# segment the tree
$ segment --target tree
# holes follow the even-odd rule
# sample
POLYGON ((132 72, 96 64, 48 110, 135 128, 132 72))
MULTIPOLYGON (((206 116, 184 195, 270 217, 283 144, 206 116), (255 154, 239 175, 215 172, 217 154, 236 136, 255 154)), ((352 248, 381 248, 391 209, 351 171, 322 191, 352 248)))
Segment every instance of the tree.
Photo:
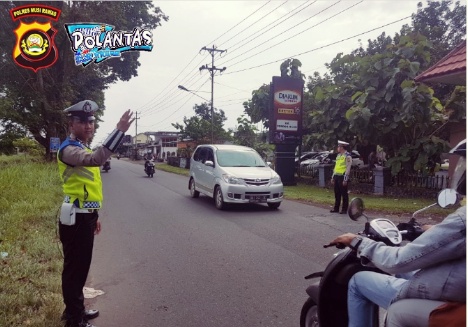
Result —
POLYGON ((257 142, 258 144, 257 138, 257 134, 256 136, 257 129, 245 115, 239 116, 237 120, 238 125, 236 130, 234 133, 234 139, 237 144, 250 147, 254 147, 257 142))
MULTIPOLYGON (((85 67, 75 65, 68 37, 64 28, 56 28, 55 42, 59 56, 54 65, 36 72, 16 66, 10 55, 15 44, 14 31, 19 23, 3 18, 0 22, 0 48, 2 71, 0 78, 0 120, 2 125, 16 124, 27 130, 46 150, 48 155, 50 137, 59 137, 63 140, 67 133, 66 121, 62 111, 67 107, 84 99, 91 99, 103 108, 104 100, 104 91, 113 83, 119 80, 126 81, 138 75, 137 70, 139 66, 139 52, 126 52, 119 58, 113 58, 85 67)), ((129 2, 121 1, 117 2, 89 1, 57 2, 47 1, 40 3, 62 10, 59 24, 78 22, 101 22, 115 26, 118 30, 132 30, 136 27, 152 30, 161 25, 162 21, 167 21, 168 17, 150 1, 129 2)), ((9 9, 28 4, 31 2, 10 2, 3 3, 4 8, 9 9)), ((44 22, 44 18, 36 17, 25 18, 24 22, 29 23, 33 21, 44 22)))
POLYGON ((244 112, 250 117, 251 121, 255 124, 261 122, 265 128, 269 128, 270 104, 270 85, 263 84, 260 88, 252 92, 252 98, 249 100, 243 103, 244 108, 244 112))
POLYGON ((4 154, 8 155, 15 154, 16 152, 14 141, 22 138, 26 136, 26 131, 19 127, 13 124, 9 124, 3 127, 5 128, 0 132, 0 154, 4 154))
MULTIPOLYGON (((189 139, 199 144, 207 144, 211 143, 211 132, 212 128, 211 121, 211 106, 207 103, 202 103, 202 104, 193 106, 196 115, 188 118, 184 116, 183 124, 177 123, 172 123, 173 127, 179 130, 183 139, 189 139)), ((213 110, 213 133, 214 143, 218 143, 231 139, 231 137, 227 131, 225 131, 223 127, 224 123, 227 119, 223 110, 219 110, 215 108, 213 110)))

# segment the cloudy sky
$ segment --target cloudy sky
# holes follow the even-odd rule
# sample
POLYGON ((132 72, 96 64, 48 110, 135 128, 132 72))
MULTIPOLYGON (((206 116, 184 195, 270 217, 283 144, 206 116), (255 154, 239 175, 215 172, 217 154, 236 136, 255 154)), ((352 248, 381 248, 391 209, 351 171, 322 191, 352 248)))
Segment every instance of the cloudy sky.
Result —
MULTIPOLYGON (((251 92, 280 74, 279 66, 286 58, 296 58, 302 62, 302 71, 307 77, 317 71, 322 74, 326 72, 324 64, 330 62, 339 52, 348 53, 357 48, 361 42, 366 45, 368 39, 374 39, 383 32, 392 36, 399 31, 402 25, 410 23, 410 15, 416 12, 418 0, 361 0, 259 1, 214 0, 208 1, 165 1, 155 2, 170 19, 153 31, 154 51, 141 53, 138 75, 127 82, 113 84, 106 92, 104 120, 94 139, 95 144, 102 142, 115 125, 123 112, 129 108, 138 113, 139 118, 137 126, 138 133, 149 131, 175 131, 171 124, 177 122, 182 123, 184 117, 194 116, 193 106, 211 98, 211 84, 208 70, 198 70, 203 65, 211 66, 211 57, 207 51, 199 51, 204 47, 227 51, 215 55, 215 66, 219 68, 226 67, 225 72, 214 77, 214 106, 225 111, 227 121, 224 128, 234 128, 238 117, 243 113, 242 103, 251 97, 251 92), (179 84, 195 92, 195 94, 177 89, 179 84)), ((136 127, 135 123, 127 133, 135 135, 136 127)))

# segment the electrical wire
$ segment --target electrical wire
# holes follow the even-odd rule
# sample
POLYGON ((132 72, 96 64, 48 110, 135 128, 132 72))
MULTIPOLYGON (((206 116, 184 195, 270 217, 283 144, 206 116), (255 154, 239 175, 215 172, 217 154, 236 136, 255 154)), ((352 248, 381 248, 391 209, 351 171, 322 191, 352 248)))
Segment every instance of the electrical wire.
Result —
MULTIPOLYGON (((345 12, 351 9, 357 5, 363 2, 363 0, 361 0, 361 1, 357 3, 352 5, 345 9, 329 17, 310 27, 288 38, 288 41, 297 36, 321 24, 345 12)), ((230 65, 231 67, 236 65, 249 59, 275 47, 281 44, 284 44, 284 41, 281 41, 277 43, 252 55, 230 65)), ((340 2, 341 0, 321 11, 320 13, 334 6, 340 2)), ((262 45, 269 41, 267 41, 259 45, 262 45)), ((234 59, 233 57, 231 60, 234 59)))
POLYGON ((335 42, 330 43, 326 45, 319 47, 300 53, 296 54, 280 59, 263 64, 239 70, 226 73, 225 74, 227 75, 249 70, 261 67, 282 61, 305 54, 325 48, 345 41, 352 39, 356 37, 361 36, 379 29, 396 23, 412 17, 413 16, 408 16, 381 26, 372 29, 340 40, 335 42))
MULTIPOLYGON (((273 22, 261 29, 245 38, 241 41, 231 46, 232 47, 233 47, 244 41, 247 41, 238 47, 233 49, 228 50, 230 54, 237 50, 241 48, 258 38, 265 35, 265 34, 259 34, 261 33, 264 29, 269 27, 276 22, 273 22), (249 40, 247 39, 251 37, 252 36, 258 34, 257 36, 249 40)), ((269 29, 269 31, 273 30, 276 27, 280 25, 301 12, 313 4, 317 2, 316 0, 305 7, 299 10, 298 12, 294 13, 293 14, 294 10, 297 10, 304 5, 308 3, 306 2, 288 13, 290 15, 288 18, 287 14, 283 19, 283 20, 278 22, 269 29)), ((312 16, 308 18, 299 23, 292 27, 293 28, 294 28, 316 16, 312 16)), ((282 35, 282 33, 269 39, 268 41, 270 41, 275 38, 281 35, 282 35)), ((229 60, 222 63, 219 65, 225 65, 225 63, 233 59, 229 59, 229 60)), ((288 31, 292 28, 288 28, 288 30, 286 31, 288 31)))

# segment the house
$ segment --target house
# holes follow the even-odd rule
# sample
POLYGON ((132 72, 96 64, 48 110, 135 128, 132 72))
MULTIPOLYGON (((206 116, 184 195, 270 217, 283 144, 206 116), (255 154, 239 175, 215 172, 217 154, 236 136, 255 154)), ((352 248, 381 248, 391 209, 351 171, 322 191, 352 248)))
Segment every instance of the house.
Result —
POLYGON ((168 157, 172 156, 176 156, 177 152, 177 143, 180 135, 176 132, 162 131, 157 132, 148 132, 142 133, 148 137, 146 143, 139 146, 139 152, 144 158, 145 154, 148 158, 150 156, 155 159, 161 161, 166 161, 168 157))

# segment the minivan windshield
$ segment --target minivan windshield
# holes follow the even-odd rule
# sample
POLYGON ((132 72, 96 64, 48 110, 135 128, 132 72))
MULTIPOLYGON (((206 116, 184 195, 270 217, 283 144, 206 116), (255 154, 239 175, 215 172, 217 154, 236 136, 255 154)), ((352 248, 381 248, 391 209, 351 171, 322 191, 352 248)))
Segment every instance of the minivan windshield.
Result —
POLYGON ((258 153, 254 151, 223 150, 219 150, 216 152, 217 160, 219 165, 225 167, 266 167, 265 163, 258 153))

